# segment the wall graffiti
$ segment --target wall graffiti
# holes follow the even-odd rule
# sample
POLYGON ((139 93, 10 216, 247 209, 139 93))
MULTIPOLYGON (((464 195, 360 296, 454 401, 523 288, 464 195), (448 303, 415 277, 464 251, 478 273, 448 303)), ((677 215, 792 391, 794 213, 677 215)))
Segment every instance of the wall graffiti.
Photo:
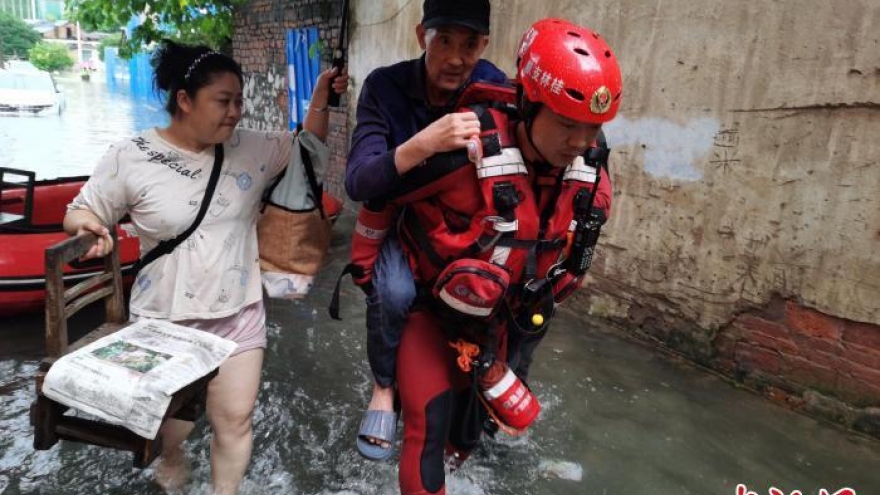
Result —
POLYGON ((716 133, 713 144, 714 149, 713 154, 713 158, 708 162, 714 167, 725 173, 729 172, 735 167, 739 165, 741 161, 738 154, 739 142, 740 137, 738 128, 735 127, 730 129, 721 129, 716 133))

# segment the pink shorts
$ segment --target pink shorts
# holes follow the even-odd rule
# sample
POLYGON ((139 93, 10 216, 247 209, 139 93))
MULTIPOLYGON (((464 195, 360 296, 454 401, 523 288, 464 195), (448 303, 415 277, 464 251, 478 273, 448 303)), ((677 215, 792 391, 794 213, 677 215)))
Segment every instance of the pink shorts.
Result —
MULTIPOLYGON (((173 323, 211 333, 220 337, 228 339, 238 343, 237 347, 230 357, 258 348, 267 348, 267 331, 265 323, 265 309, 262 299, 243 308, 237 313, 226 317, 214 319, 197 319, 173 321, 173 323)), ((137 315, 132 315, 132 321, 138 319, 137 315)))

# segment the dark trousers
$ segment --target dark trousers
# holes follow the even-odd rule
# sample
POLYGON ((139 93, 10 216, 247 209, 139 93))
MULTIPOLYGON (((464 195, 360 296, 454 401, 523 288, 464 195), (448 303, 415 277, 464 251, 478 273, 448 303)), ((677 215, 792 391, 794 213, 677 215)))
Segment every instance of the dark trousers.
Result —
POLYGON ((525 334, 512 329, 509 333, 508 365, 523 382, 527 382, 530 366, 532 362, 534 352, 540 343, 547 331, 533 334, 525 334))
POLYGON ((411 307, 416 297, 416 289, 411 269, 396 237, 389 235, 382 244, 378 258, 374 267, 372 284, 374 289, 367 298, 367 352, 371 370, 377 383, 385 388, 395 384, 397 353, 401 338, 402 331, 411 307))

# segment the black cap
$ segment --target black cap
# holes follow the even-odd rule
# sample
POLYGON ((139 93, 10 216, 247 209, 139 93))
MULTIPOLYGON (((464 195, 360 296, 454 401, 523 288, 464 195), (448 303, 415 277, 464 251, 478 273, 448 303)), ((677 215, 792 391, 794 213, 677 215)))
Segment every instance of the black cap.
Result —
POLYGON ((425 0, 423 6, 423 16, 422 23, 425 28, 433 28, 452 25, 470 28, 482 34, 489 34, 490 18, 490 5, 489 0, 425 0))

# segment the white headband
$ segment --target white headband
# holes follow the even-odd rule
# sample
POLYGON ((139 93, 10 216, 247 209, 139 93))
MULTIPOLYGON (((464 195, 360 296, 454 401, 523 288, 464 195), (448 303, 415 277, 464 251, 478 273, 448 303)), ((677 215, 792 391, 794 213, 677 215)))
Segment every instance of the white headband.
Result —
POLYGON ((202 62, 204 59, 213 55, 220 55, 220 53, 213 51, 208 51, 198 57, 191 63, 186 72, 184 79, 186 81, 188 81, 190 77, 192 72, 200 62, 202 62))

